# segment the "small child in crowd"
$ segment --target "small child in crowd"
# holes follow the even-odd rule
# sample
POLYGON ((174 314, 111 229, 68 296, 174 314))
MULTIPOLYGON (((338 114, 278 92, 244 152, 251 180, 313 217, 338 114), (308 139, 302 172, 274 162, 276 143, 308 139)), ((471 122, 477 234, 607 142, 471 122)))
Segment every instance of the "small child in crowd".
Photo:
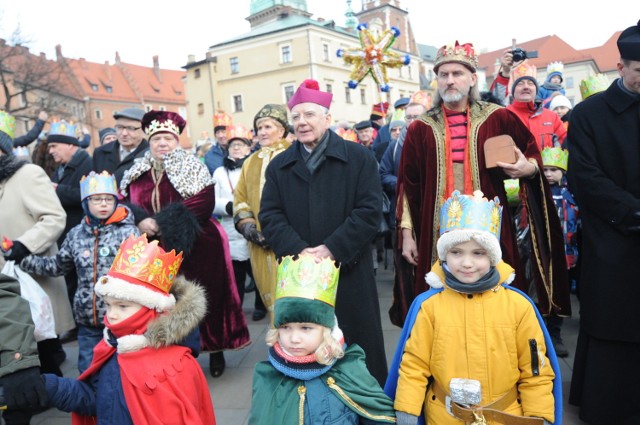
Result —
MULTIPOLYGON (((578 233, 580 224, 578 207, 567 185, 565 176, 568 163, 568 151, 560 147, 544 148, 542 152, 543 171, 549 185, 558 213, 563 232, 565 244, 565 253, 570 282, 577 281, 578 245, 578 233)), ((562 340, 561 333, 563 318, 552 315, 546 318, 547 327, 554 345, 557 357, 567 357, 569 353, 562 340)))
POLYGON ((78 275, 78 285, 73 298, 73 311, 78 333, 78 367, 81 374, 88 367, 92 359, 93 348, 103 337, 105 307, 102 300, 95 296, 94 285, 98 277, 105 274, 109 269, 122 242, 130 235, 139 235, 139 230, 135 224, 132 212, 125 206, 118 206, 116 178, 106 172, 98 174, 92 171, 89 175, 82 178, 80 182, 82 205, 85 215, 82 221, 68 232, 60 249, 55 256, 45 257, 30 255, 23 259, 20 265, 23 270, 45 276, 63 276, 75 268, 78 275))
POLYGON ((274 328, 269 331, 266 338, 269 348, 269 359, 256 365, 254 373, 252 406, 249 421, 249 425, 374 424, 395 423, 393 403, 384 393, 365 365, 365 355, 361 347, 355 344, 345 348, 342 332, 338 326, 334 311, 339 274, 339 269, 328 257, 317 264, 313 256, 303 255, 296 259, 290 256, 283 258, 277 269, 274 312, 274 328))
POLYGON ((182 253, 166 252, 154 241, 149 243, 145 235, 135 238, 131 236, 122 244, 107 275, 100 278, 95 286, 95 293, 103 299, 106 306, 104 338, 95 346, 93 360, 88 369, 75 380, 48 374, 43 375, 51 405, 61 410, 73 413, 72 424, 98 423, 129 424, 216 424, 215 417, 207 382, 200 366, 191 353, 199 350, 197 340, 194 347, 176 345, 196 330, 206 311, 206 298, 202 288, 180 276, 176 278, 182 259, 182 253))
POLYGON ((442 207, 440 218, 440 237, 437 243, 438 260, 426 277, 431 289, 416 298, 408 314, 385 389, 386 393, 394 398, 398 425, 416 424, 426 418, 426 423, 439 425, 469 423, 511 423, 532 424, 561 423, 561 403, 554 403, 561 393, 557 362, 540 316, 532 302, 521 292, 508 286, 514 280, 514 269, 503 261, 499 240, 502 208, 498 200, 488 201, 479 191, 470 196, 455 191, 442 207))

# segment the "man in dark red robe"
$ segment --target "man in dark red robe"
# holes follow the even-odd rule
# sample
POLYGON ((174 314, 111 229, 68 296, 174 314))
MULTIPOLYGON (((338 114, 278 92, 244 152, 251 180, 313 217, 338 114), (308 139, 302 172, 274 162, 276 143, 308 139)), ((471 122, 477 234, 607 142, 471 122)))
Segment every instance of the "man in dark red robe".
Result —
POLYGON ((399 192, 398 219, 402 226, 403 254, 408 261, 416 265, 414 297, 427 289, 424 277, 437 257, 436 242, 438 236, 440 208, 444 200, 456 189, 469 194, 480 189, 489 200, 497 196, 503 205, 508 205, 503 180, 511 178, 520 178, 520 197, 523 202, 523 216, 531 225, 534 287, 530 288, 518 251, 513 218, 508 208, 503 209, 504 217, 501 230, 501 243, 504 259, 517 270, 514 286, 527 292, 534 298, 542 313, 546 315, 553 311, 562 316, 570 315, 569 288, 566 273, 559 273, 566 270, 562 232, 547 182, 541 172, 542 162, 535 138, 513 113, 495 104, 480 101, 476 71, 477 59, 472 44, 459 45, 456 41, 455 45, 443 46, 438 52, 434 68, 438 83, 435 106, 410 125, 405 141, 400 164, 398 180, 399 192), (490 168, 485 167, 484 143, 490 137, 509 134, 515 142, 515 163, 498 162, 498 167, 490 168))

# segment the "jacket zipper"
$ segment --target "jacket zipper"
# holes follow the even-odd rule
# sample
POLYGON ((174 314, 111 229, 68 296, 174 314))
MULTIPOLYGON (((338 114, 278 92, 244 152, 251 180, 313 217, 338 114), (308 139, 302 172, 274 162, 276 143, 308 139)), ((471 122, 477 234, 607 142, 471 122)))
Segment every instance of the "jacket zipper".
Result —
POLYGON ((537 376, 540 374, 539 369, 539 362, 537 345, 537 341, 534 339, 530 339, 529 342, 530 349, 531 355, 531 360, 532 372, 533 376, 537 376))

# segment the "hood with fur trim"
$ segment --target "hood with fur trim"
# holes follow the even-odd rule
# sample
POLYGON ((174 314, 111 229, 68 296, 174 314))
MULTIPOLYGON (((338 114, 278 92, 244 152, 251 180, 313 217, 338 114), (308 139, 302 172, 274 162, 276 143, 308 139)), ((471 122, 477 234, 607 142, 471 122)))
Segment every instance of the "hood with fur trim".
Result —
MULTIPOLYGON (((444 287, 445 275, 440 260, 437 260, 432 267, 430 272, 425 277, 425 281, 431 288, 438 289, 444 287)), ((496 267, 500 276, 500 280, 498 285, 505 284, 509 285, 515 278, 515 270, 508 264, 504 261, 500 260, 496 267)))

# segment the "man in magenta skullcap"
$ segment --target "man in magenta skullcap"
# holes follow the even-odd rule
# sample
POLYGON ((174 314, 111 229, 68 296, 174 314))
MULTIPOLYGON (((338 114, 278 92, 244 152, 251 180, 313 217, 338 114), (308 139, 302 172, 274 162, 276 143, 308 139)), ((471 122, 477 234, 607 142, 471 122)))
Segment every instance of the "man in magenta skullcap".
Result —
POLYGON ((386 381, 387 369, 376 286, 370 245, 376 235, 381 218, 382 196, 375 157, 363 146, 343 139, 329 129, 332 122, 330 110, 332 94, 320 91, 316 80, 305 80, 288 103, 293 123, 296 139, 290 148, 273 159, 267 169, 259 217, 264 235, 277 257, 307 253, 314 255, 319 259, 329 257, 340 265, 340 281, 336 304, 336 315, 348 345, 356 343, 364 349, 368 369, 382 385, 386 381))

